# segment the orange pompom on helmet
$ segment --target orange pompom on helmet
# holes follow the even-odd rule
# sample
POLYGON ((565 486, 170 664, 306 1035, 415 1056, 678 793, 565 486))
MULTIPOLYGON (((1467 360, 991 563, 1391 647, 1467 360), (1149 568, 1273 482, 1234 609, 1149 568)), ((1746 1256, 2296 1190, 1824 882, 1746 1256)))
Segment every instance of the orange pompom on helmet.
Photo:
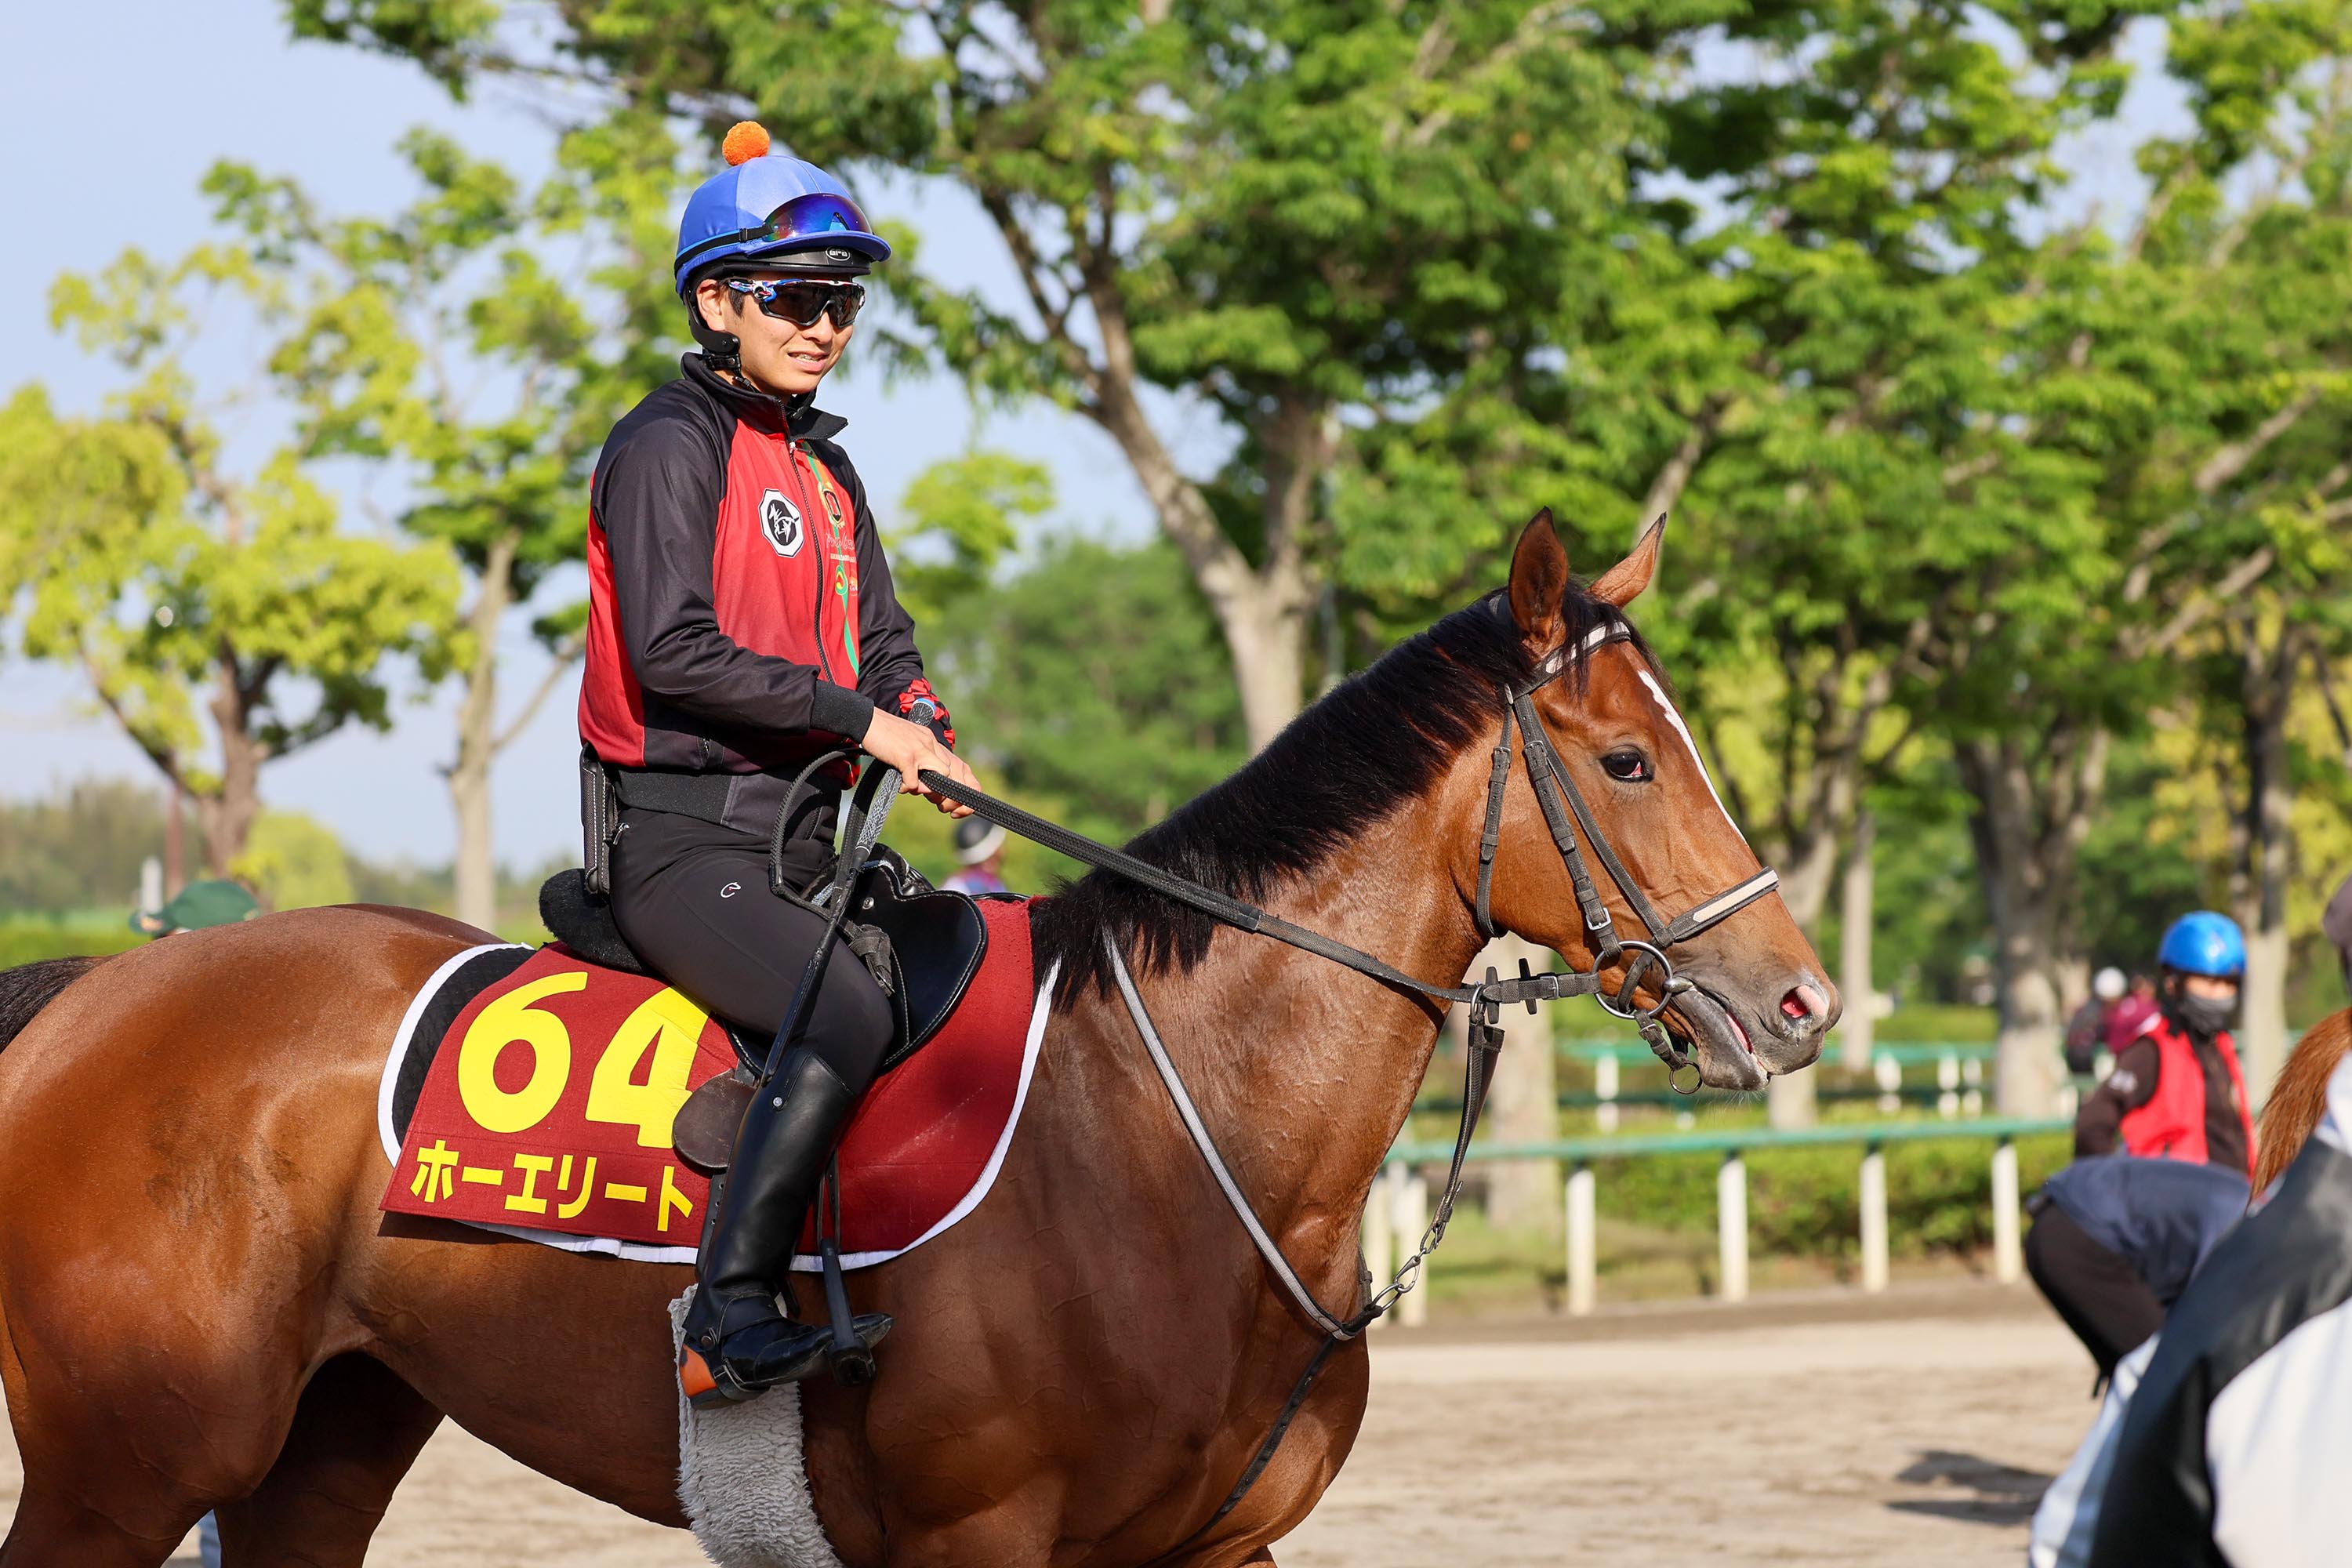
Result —
POLYGON ((748 120, 730 128, 721 145, 730 168, 701 184, 689 198, 681 221, 674 266, 677 291, 685 300, 698 279, 722 269, 748 270, 750 265, 838 276, 860 276, 891 254, 840 181, 818 165, 772 152, 766 129, 748 120))

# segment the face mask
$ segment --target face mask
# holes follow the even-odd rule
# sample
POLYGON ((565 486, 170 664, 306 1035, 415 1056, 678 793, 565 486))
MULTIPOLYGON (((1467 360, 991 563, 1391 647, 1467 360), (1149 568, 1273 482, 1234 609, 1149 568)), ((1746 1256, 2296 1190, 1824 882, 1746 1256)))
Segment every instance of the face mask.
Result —
POLYGON ((2184 993, 2172 1000, 2172 1009, 2193 1034, 2208 1037, 2218 1034, 2227 1027, 2235 1011, 2237 1001, 2235 997, 2215 998, 2192 995, 2184 993))

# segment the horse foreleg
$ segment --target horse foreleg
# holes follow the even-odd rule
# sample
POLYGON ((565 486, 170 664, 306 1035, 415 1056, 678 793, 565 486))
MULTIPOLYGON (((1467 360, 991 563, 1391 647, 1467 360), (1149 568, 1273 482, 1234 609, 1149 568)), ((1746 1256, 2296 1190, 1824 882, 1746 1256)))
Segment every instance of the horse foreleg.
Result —
POLYGON ((346 1355, 327 1363, 306 1386, 278 1458, 252 1495, 220 1509, 224 1568, 358 1568, 395 1489, 442 1418, 443 1414, 383 1365, 362 1355, 346 1355))

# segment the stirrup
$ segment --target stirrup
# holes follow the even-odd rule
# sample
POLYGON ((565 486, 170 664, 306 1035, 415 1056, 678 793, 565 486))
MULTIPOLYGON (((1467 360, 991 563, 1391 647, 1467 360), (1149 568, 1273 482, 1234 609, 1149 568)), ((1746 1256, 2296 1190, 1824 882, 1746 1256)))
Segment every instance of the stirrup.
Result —
POLYGON ((803 1350, 774 1376, 751 1384, 730 1373, 722 1353, 707 1358, 690 1343, 681 1344, 677 1365, 680 1392, 696 1409, 711 1410, 748 1402, 772 1388, 807 1379, 822 1368, 832 1367, 839 1378, 839 1359, 848 1347, 871 1365, 871 1350, 889 1332, 894 1321, 887 1314, 858 1314, 847 1326, 847 1348, 839 1324, 831 1329, 794 1322, 809 1335, 803 1350))

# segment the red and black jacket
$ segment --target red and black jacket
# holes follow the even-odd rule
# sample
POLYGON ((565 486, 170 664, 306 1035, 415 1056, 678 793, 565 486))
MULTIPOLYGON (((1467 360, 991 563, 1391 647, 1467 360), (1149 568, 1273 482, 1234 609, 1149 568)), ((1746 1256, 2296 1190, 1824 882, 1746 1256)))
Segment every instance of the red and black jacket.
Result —
POLYGON ((776 816, 788 780, 811 758, 863 733, 875 706, 903 714, 918 697, 930 697, 910 617, 900 605, 861 481, 834 437, 845 423, 833 415, 730 384, 689 353, 681 377, 654 391, 619 422, 602 450, 593 479, 587 551, 593 587, 579 717, 583 745, 620 769, 732 775, 719 818, 748 831, 764 831, 776 816))

